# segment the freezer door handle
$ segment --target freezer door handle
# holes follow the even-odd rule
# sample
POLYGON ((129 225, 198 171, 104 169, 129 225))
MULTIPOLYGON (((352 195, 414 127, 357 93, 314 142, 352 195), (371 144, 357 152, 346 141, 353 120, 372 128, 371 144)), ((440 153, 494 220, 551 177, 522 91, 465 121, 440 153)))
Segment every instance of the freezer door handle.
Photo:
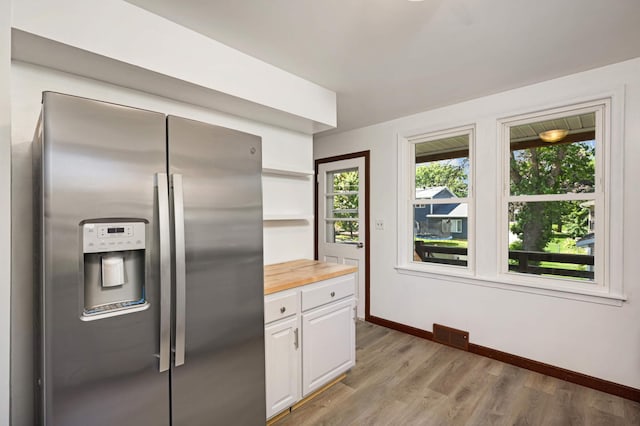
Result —
POLYGON ((170 354, 171 338, 170 334, 171 318, 171 252, 168 181, 166 173, 156 173, 156 180, 158 195, 158 213, 159 229, 160 251, 160 342, 159 371, 162 372, 169 370, 170 366, 170 354))
POLYGON ((186 295, 186 282, 185 249, 184 214, 184 202, 182 178, 182 174, 172 174, 173 197, 175 240, 175 261, 176 283, 176 314, 175 325, 176 329, 175 342, 175 367, 183 365, 185 360, 186 295))

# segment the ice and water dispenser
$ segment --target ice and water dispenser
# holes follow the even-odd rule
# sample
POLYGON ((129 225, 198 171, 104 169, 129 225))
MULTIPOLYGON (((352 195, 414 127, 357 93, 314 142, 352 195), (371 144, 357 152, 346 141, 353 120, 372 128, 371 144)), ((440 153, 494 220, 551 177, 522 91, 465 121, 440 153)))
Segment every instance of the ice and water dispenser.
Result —
POLYGON ((97 319, 144 309, 148 306, 145 299, 145 264, 146 260, 145 251, 145 221, 131 221, 127 222, 115 222, 83 223, 82 228, 84 266, 84 307, 82 319, 87 320, 97 319))

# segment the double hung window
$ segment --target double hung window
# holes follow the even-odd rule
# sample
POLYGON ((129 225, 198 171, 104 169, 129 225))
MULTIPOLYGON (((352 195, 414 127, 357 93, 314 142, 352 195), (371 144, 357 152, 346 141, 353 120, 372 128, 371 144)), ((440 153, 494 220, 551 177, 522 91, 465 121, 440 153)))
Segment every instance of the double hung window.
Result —
POLYGON ((410 186, 410 198, 405 218, 413 225, 407 227, 407 233, 411 230, 410 242, 406 252, 409 259, 404 260, 418 264, 445 267, 469 268, 472 230, 471 187, 471 174, 470 151, 473 140, 473 127, 466 127, 449 131, 426 134, 411 138, 406 141, 407 152, 411 159, 410 186))
POLYGON ((581 286, 603 283, 605 240, 602 224, 606 221, 606 210, 604 169, 604 132, 607 103, 602 101, 539 114, 516 117, 503 122, 504 188, 502 199, 502 268, 504 273, 517 274, 522 278, 553 285, 562 281, 567 285, 581 286))

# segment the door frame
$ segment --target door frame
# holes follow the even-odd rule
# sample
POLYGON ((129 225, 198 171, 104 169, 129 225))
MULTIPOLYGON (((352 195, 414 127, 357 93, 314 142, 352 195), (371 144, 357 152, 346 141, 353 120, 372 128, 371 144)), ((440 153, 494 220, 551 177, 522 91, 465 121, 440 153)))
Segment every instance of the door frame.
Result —
POLYGON ((315 172, 314 177, 315 181, 314 188, 314 259, 318 261, 318 256, 319 238, 318 234, 319 216, 319 205, 318 201, 319 187, 319 165, 337 161, 364 157, 364 166, 365 186, 364 190, 365 202, 364 210, 365 236, 365 264, 364 268, 365 280, 365 321, 369 321, 370 317, 370 249, 371 245, 370 230, 370 151, 366 150, 347 154, 323 158, 315 160, 315 172))

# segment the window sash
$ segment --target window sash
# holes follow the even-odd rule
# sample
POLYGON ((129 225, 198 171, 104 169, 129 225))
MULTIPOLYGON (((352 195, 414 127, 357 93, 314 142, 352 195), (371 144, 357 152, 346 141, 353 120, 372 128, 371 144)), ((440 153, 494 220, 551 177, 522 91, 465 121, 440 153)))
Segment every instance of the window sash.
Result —
POLYGON ((608 272, 604 260, 609 251, 609 239, 605 232, 605 224, 608 220, 608 201, 605 195, 608 182, 604 179, 605 171, 606 148, 608 145, 606 119, 610 107, 609 100, 605 99, 586 103, 575 106, 568 106, 551 110, 541 113, 533 113, 499 121, 502 143, 502 173, 503 189, 501 199, 501 213, 498 228, 501 233, 498 250, 501 254, 500 265, 500 274, 512 280, 517 280, 534 285, 538 283, 551 288, 556 287, 560 289, 572 286, 587 289, 593 288, 608 289, 608 284, 604 279, 608 272), (575 200, 595 200, 595 234, 598 239, 594 262, 595 275, 593 281, 578 281, 555 276, 538 276, 509 270, 509 221, 508 208, 510 202, 570 201, 575 200), (595 112, 595 187, 593 192, 581 193, 526 195, 511 195, 510 157, 511 153, 510 136, 510 127, 545 120, 558 118, 590 112, 595 112))
POLYGON ((404 244, 403 248, 398 248, 398 259, 400 264, 413 265, 422 270, 434 272, 451 271, 466 271, 473 274, 474 268, 474 233, 475 213, 473 201, 474 181, 474 169, 475 125, 469 125, 447 130, 425 133, 404 139, 404 155, 398 157, 404 160, 400 170, 406 170, 404 179, 406 186, 405 191, 399 191, 399 196, 404 198, 403 203, 405 212, 401 217, 405 217, 403 225, 399 223, 400 236, 404 234, 404 238, 399 238, 399 244, 404 244), (413 210, 415 206, 420 205, 453 204, 451 203, 466 203, 468 207, 467 226, 467 266, 419 262, 414 260, 414 247, 413 210), (416 190, 415 184, 416 180, 416 154, 415 150, 416 144, 452 137, 468 135, 468 154, 467 197, 461 197, 422 199, 415 198, 416 190))

